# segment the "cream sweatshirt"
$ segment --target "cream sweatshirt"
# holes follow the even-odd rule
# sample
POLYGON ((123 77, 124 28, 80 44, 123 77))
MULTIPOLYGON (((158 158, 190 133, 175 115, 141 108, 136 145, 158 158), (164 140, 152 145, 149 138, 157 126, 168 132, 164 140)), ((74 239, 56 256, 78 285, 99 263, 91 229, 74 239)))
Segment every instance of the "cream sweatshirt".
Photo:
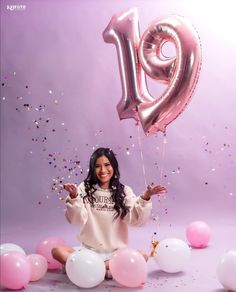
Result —
POLYGON ((82 198, 86 195, 84 183, 83 181, 78 187, 78 196, 73 199, 69 196, 66 199, 66 217, 70 224, 80 224, 80 233, 78 237, 79 241, 84 245, 89 248, 99 252, 111 252, 119 248, 126 247, 128 243, 128 225, 139 226, 145 223, 149 218, 152 206, 151 199, 147 201, 135 196, 131 188, 125 185, 124 191, 126 195, 125 200, 125 204, 130 207, 130 210, 126 216, 122 219, 119 217, 113 221, 114 216, 116 213, 112 199, 110 190, 103 189, 96 185, 96 190, 94 194, 95 200, 94 207, 91 206, 86 198, 84 203, 82 198))

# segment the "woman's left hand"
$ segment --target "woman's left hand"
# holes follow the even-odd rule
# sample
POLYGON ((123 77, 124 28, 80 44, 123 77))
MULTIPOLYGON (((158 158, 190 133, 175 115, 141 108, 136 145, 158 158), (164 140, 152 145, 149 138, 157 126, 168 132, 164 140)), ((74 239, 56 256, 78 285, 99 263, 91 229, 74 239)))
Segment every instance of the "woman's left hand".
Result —
POLYGON ((163 194, 167 192, 166 188, 160 185, 156 185, 153 184, 149 185, 147 189, 141 197, 145 200, 149 200, 153 195, 158 194, 158 195, 163 194))

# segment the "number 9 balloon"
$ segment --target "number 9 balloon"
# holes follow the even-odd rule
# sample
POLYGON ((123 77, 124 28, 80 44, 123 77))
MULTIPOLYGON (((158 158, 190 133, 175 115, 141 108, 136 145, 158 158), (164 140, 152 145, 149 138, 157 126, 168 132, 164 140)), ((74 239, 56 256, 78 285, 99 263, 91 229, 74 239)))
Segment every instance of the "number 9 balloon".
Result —
POLYGON ((192 95, 195 87, 197 83, 201 64, 201 52, 200 41, 196 31, 190 23, 182 17, 174 15, 163 19, 153 21, 144 33, 140 41, 137 9, 134 8, 122 13, 114 15, 103 33, 104 42, 113 43, 116 45, 118 56, 122 88, 122 97, 117 107, 120 119, 133 118, 141 122, 143 129, 146 134, 153 133, 160 131, 165 132, 166 126, 179 116, 186 106, 192 95), (145 73, 152 78, 165 83, 168 85, 164 93, 158 99, 151 96, 147 88, 145 73), (163 45, 167 42, 172 42, 176 49, 176 57, 165 57, 162 52, 163 45))

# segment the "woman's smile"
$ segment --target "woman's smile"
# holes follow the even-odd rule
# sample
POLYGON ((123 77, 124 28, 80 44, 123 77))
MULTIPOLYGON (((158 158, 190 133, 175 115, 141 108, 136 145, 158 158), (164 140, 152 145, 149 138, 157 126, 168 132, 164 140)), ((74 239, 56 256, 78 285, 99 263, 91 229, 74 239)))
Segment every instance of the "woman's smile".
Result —
POLYGON ((101 188, 109 188, 109 183, 114 173, 113 167, 108 159, 104 154, 103 156, 99 157, 96 162, 95 169, 96 175, 99 181, 99 184, 101 188))

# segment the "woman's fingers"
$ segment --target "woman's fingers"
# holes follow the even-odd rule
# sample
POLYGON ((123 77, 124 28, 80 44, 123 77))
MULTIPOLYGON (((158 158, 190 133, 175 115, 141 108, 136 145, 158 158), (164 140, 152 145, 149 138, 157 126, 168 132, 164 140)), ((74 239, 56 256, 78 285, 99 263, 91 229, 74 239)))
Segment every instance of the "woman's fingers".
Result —
POLYGON ((72 184, 66 183, 68 184, 64 184, 63 187, 66 191, 71 192, 77 191, 76 190, 76 186, 73 184, 72 184))
POLYGON ((160 185, 156 185, 154 186, 150 186, 148 189, 151 194, 165 193, 167 192, 165 187, 164 187, 160 185))

